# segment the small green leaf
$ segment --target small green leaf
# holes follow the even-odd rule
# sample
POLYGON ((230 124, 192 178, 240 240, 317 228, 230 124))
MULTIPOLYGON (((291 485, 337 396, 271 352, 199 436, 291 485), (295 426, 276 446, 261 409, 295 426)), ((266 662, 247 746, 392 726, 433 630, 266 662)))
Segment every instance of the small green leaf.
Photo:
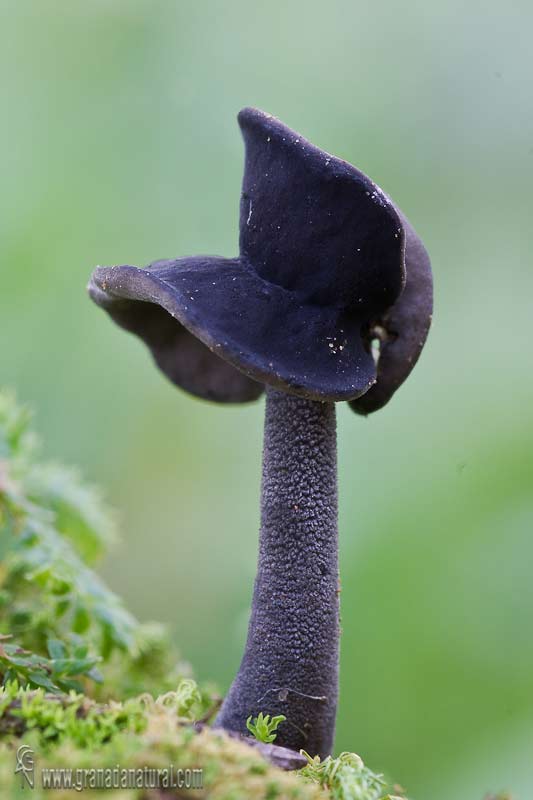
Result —
POLYGON ((41 687, 46 689, 52 693, 58 693, 58 688, 50 679, 44 672, 33 671, 28 673, 28 679, 30 683, 38 687, 41 687))
POLYGON ((55 616, 59 619, 65 615, 69 608, 70 604, 70 600, 66 599, 63 599, 56 604, 55 609, 55 616))
POLYGON ((63 642, 57 639, 49 638, 47 641, 47 648, 49 655, 51 659, 61 659, 65 656, 66 652, 66 648, 63 642))
POLYGON ((79 634, 86 632, 90 625, 91 619, 89 614, 86 608, 80 605, 78 605, 75 610, 72 623, 72 627, 73 631, 79 634))
POLYGON ((257 740, 266 743, 270 743, 274 742, 277 736, 277 730, 280 724, 286 720, 285 715, 278 715, 270 718, 270 715, 264 715, 261 711, 254 720, 250 715, 246 722, 246 727, 257 740))

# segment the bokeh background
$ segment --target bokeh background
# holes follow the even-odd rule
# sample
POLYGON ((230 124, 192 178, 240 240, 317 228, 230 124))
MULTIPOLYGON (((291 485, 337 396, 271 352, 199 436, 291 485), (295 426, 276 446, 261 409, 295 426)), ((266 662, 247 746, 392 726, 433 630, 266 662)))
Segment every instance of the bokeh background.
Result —
POLYGON ((474 800, 490 789, 510 789, 522 800, 533 798, 533 479, 532 234, 533 124, 531 35, 533 6, 525 0, 441 3, 357 0, 271 0, 265 3, 207 0, 1 0, 0 5, 0 381, 34 407, 48 455, 79 464, 88 477, 101 484, 122 518, 123 542, 102 570, 140 618, 166 620, 198 676, 227 688, 240 659, 255 568, 263 404, 220 408, 179 393, 157 372, 140 342, 116 328, 85 296, 85 285, 94 264, 145 263, 156 258, 205 252, 231 256, 237 251, 237 216, 243 153, 235 113, 249 103, 275 114, 320 146, 355 163, 389 192, 413 221, 431 253, 437 286, 434 327, 419 366, 388 408, 365 420, 339 407, 343 645, 337 750, 352 749, 405 784, 414 798, 474 800))

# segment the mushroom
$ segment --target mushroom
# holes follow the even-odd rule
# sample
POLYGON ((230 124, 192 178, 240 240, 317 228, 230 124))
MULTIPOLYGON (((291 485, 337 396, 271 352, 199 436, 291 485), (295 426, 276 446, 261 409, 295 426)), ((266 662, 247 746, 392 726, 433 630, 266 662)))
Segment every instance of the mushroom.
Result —
POLYGON ((246 733, 246 719, 261 712, 287 717, 279 729, 276 744, 325 756, 332 751, 338 690, 339 636, 339 601, 337 527, 336 401, 348 401, 353 410, 365 415, 383 406, 411 371, 426 340, 432 313, 432 280, 428 255, 406 218, 370 179, 348 163, 322 151, 270 115, 248 107, 238 114, 246 149, 240 212, 240 254, 237 259, 204 256, 154 262, 145 268, 122 266, 95 269, 88 288, 91 296, 120 326, 144 339, 160 369, 178 386, 202 398, 223 402, 250 402, 266 391, 259 557, 247 641, 240 668, 214 724, 222 729, 246 733))

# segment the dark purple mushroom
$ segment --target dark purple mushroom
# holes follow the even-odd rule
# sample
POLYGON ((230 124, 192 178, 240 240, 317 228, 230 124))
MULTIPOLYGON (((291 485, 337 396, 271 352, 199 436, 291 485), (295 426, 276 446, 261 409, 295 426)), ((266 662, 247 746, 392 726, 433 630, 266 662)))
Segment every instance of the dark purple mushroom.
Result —
POLYGON ((255 400, 267 386, 259 557, 247 642, 241 665, 215 723, 230 731, 246 732, 246 719, 261 712, 286 715, 275 744, 326 756, 333 745, 338 687, 339 603, 337 544, 337 477, 335 401, 348 401, 354 410, 365 415, 383 406, 411 371, 425 342, 432 312, 432 282, 428 254, 404 216, 371 180, 348 163, 321 151, 270 115, 248 108, 238 115, 247 150, 240 211, 240 257, 233 259, 206 256, 156 262, 143 269, 127 266, 96 269, 89 285, 90 296, 121 326, 143 338, 160 368, 175 384, 200 397, 227 403, 255 400))

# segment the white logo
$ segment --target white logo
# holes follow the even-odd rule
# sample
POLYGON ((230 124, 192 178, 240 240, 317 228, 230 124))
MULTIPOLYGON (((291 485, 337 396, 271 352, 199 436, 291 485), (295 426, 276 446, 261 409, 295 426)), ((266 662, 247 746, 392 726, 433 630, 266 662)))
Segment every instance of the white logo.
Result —
POLYGON ((22 744, 18 749, 16 753, 16 760, 17 764, 15 770, 15 774, 21 773, 21 784, 23 788, 26 781, 30 788, 34 789, 34 751, 27 745, 22 744))

